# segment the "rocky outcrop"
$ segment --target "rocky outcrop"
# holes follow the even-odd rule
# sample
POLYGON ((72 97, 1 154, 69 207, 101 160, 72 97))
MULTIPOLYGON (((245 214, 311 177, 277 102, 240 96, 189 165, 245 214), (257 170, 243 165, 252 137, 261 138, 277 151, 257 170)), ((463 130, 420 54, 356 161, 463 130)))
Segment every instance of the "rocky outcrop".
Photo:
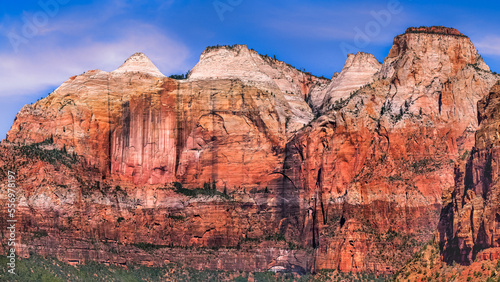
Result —
POLYGON ((141 53, 136 53, 126 60, 123 65, 118 68, 117 70, 113 71, 114 74, 133 73, 133 72, 147 74, 151 76, 158 77, 164 77, 164 76, 145 54, 141 53))
POLYGON ((314 88, 310 96, 311 103, 314 109, 318 112, 324 112, 330 109, 323 109, 323 105, 332 106, 336 102, 349 99, 350 95, 363 86, 371 83, 377 78, 376 74, 380 71, 381 65, 372 54, 361 53, 354 54, 349 54, 343 69, 339 74, 332 78, 332 82, 327 87, 318 87, 314 88))
MULTIPOLYGON (((441 192, 454 185, 453 172, 455 160, 467 150, 472 149, 477 121, 476 102, 486 94, 497 79, 495 75, 476 66, 482 61, 468 38, 439 34, 407 33, 396 37, 392 48, 379 73, 379 80, 353 92, 348 98, 327 106, 330 110, 296 135, 287 145, 285 165, 285 172, 295 187, 303 187, 306 205, 296 209, 303 210, 304 228, 309 234, 302 234, 317 250, 316 263, 319 268, 338 268, 344 271, 394 271, 428 240, 437 226, 441 205, 441 192)), ((295 232, 292 224, 288 232, 295 232)))
MULTIPOLYGON (((476 127, 475 114, 475 102, 469 103, 466 99, 478 100, 487 92, 486 88, 492 86, 491 77, 487 86, 483 85, 464 84, 464 82, 459 81, 461 77, 469 76, 466 81, 471 79, 471 73, 475 71, 482 76, 489 74, 489 68, 483 67, 484 63, 468 37, 447 35, 436 33, 407 33, 397 36, 379 74, 379 78, 390 78, 394 84, 393 93, 403 93, 407 95, 396 95, 406 99, 410 98, 414 102, 411 108, 412 113, 422 108, 427 113, 447 119, 453 118, 460 119, 460 115, 467 119, 472 119, 476 127), (461 82, 460 89, 451 89, 461 82)), ((404 102, 399 99, 396 104, 400 105, 404 102)), ((449 31, 449 33, 460 33, 457 31, 449 31)))
POLYGON ((314 117, 313 113, 307 104, 312 88, 319 88, 323 85, 329 83, 328 79, 315 77, 309 73, 302 72, 291 66, 274 58, 265 55, 261 55, 252 49, 248 49, 247 45, 236 45, 232 46, 224 46, 208 47, 201 55, 199 63, 189 72, 189 80, 207 80, 230 79, 239 79, 246 85, 253 86, 267 91, 276 95, 276 101, 280 118, 287 121, 287 127, 289 132, 295 132, 311 121, 314 117))
MULTIPOLYGON (((287 122, 279 113, 280 109, 290 113, 290 108, 278 108, 276 94, 246 86, 237 80, 196 80, 180 83, 175 80, 148 75, 149 66, 146 71, 116 72, 91 71, 79 76, 71 78, 45 99, 22 109, 8 134, 7 140, 12 143, 29 144, 42 142, 50 137, 58 148, 66 147, 69 152, 85 156, 86 161, 103 173, 105 178, 114 181, 128 181, 136 185, 169 183, 178 180, 198 187, 211 180, 217 180, 221 186, 225 185, 231 190, 236 186, 246 185, 256 187, 270 179, 277 178, 273 174, 286 139, 287 122)), ((128 62, 135 60, 136 54, 128 62)))
POLYGON ((496 183, 498 173, 496 163, 497 157, 500 98, 500 81, 494 85, 489 94, 478 102, 478 115, 479 127, 476 133, 475 144, 471 151, 466 151, 455 164, 455 186, 443 191, 443 206, 437 231, 433 240, 420 251, 399 270, 393 279, 403 281, 424 281, 430 277, 437 278, 448 281, 492 281, 498 278, 497 272, 500 268, 500 193, 496 183))
POLYGON ((310 74, 298 70, 290 65, 269 56, 260 54, 244 45, 236 45, 232 46, 222 46, 208 47, 201 55, 199 63, 189 72, 189 79, 197 80, 202 79, 240 79, 245 83, 265 90, 276 91, 278 90, 287 94, 300 96, 304 99, 309 93, 311 88, 318 82, 322 83, 329 82, 324 78, 319 78, 310 74))
POLYGON ((267 270, 272 268, 303 272, 312 269, 312 251, 297 238, 285 238, 279 231, 281 219, 289 200, 278 192, 289 123, 281 114, 291 114, 281 92, 274 93, 250 86, 239 79, 191 79, 180 81, 154 75, 149 59, 137 53, 117 70, 109 73, 97 70, 72 77, 47 97, 22 109, 2 146, 2 178, 7 168, 16 168, 22 187, 18 212, 22 220, 20 250, 24 256, 32 251, 73 263, 95 260, 113 263, 140 263, 148 265, 159 265, 170 261, 183 263, 191 259, 197 268, 267 270), (206 253, 215 248, 226 248, 223 261, 217 258, 209 259, 206 253), (161 249, 163 254, 158 256, 140 250, 161 249), (178 248, 186 248, 180 254, 178 248))
MULTIPOLYGON (((19 204, 16 210, 17 228, 17 255, 27 258, 31 252, 57 258, 72 265, 92 261, 125 265, 138 264, 149 266, 159 266, 174 262, 188 265, 198 269, 264 271, 274 268, 280 268, 290 271, 304 272, 311 269, 313 262, 310 249, 303 247, 296 241, 287 241, 279 233, 279 217, 282 207, 277 196, 270 188, 254 189, 247 192, 224 192, 222 187, 204 189, 196 190, 183 188, 175 189, 170 185, 138 187, 129 182, 117 182, 103 181, 103 175, 87 164, 76 159, 60 150, 54 149, 54 144, 45 144, 38 147, 7 145, 1 147, 0 174, 4 179, 7 167, 16 171, 20 188, 17 194, 19 204)), ((0 209, 0 217, 7 218, 7 207, 0 209)), ((0 224, 3 230, 7 230, 4 222, 0 224)), ((6 247, 6 242, 2 239, 2 247, 6 247)))
POLYGON ((114 72, 92 71, 71 78, 47 97, 21 110, 0 149, 0 178, 5 179, 7 169, 17 169, 19 177, 20 246, 24 256, 32 251, 67 261, 103 260, 110 263, 158 265, 171 262, 190 263, 192 267, 225 270, 270 270, 308 271, 329 268, 345 271, 391 273, 431 238, 439 219, 442 191, 453 186, 455 161, 473 146, 477 120, 477 101, 484 97, 499 78, 487 69, 468 38, 449 34, 409 32, 397 37, 389 55, 381 67, 371 54, 350 55, 343 71, 330 82, 303 72, 242 46, 208 48, 186 80, 179 81, 164 77, 144 55, 136 54, 114 72), (319 109, 316 118, 308 102, 319 109))
POLYGON ((478 103, 479 112, 478 117, 480 126, 476 134, 475 145, 471 152, 464 154, 460 163, 455 168, 455 186, 450 200, 443 210, 439 228, 440 234, 440 241, 443 247, 444 260, 450 262, 456 261, 463 264, 469 264, 478 259, 500 259, 500 189, 497 184, 499 172, 498 167, 499 152, 497 148, 499 144, 498 131, 500 123, 499 111, 500 107, 500 81, 491 90, 489 94, 478 103))

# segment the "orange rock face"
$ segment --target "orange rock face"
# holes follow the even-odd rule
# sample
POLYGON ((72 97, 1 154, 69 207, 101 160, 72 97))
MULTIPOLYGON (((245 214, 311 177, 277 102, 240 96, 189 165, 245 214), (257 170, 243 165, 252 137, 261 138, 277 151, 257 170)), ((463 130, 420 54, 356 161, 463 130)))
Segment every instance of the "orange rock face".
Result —
POLYGON ((283 269, 302 272, 328 268, 350 271, 393 272, 430 238, 438 223, 442 191, 454 186, 454 169, 456 160, 473 146, 477 120, 477 103, 499 78, 491 73, 468 38, 448 34, 408 32, 397 37, 388 57, 381 66, 372 56, 365 54, 351 55, 343 71, 332 82, 303 73, 279 61, 260 55, 244 46, 207 49, 187 80, 179 81, 164 77, 145 55, 137 53, 114 72, 93 71, 71 78, 46 98, 21 110, 0 149, 1 178, 9 168, 18 170, 21 228, 20 244, 23 256, 32 251, 74 263, 92 260, 122 264, 133 263, 160 265, 171 262, 187 263, 199 269, 248 270, 283 269))
POLYGON ((46 98, 32 105, 25 106, 18 116, 2 147, 2 167, 17 167, 22 186, 19 214, 23 219, 22 238, 35 238, 30 244, 20 240, 22 254, 27 255, 31 251, 57 257, 72 264, 91 260, 116 263, 141 263, 147 265, 161 265, 167 262, 193 262, 193 267, 227 270, 267 270, 274 267, 304 272, 312 268, 311 250, 297 238, 284 238, 279 232, 287 195, 277 198, 288 128, 287 117, 293 113, 282 92, 261 90, 235 79, 195 79, 176 81, 159 75, 144 55, 136 54, 115 72, 92 71, 70 79, 46 98), (213 248, 221 248, 220 255, 214 256, 206 253, 213 248), (141 246, 159 249, 162 254, 145 251, 141 246), (176 191, 171 182, 180 182, 184 186, 176 191))
MULTIPOLYGON (((380 80, 362 88, 345 99, 333 102, 332 109, 312 123, 287 144, 287 155, 285 163, 285 173, 291 180, 293 187, 303 187, 305 206, 298 208, 306 219, 304 225, 309 234, 303 235, 317 250, 316 262, 318 268, 338 268, 343 271, 394 271, 428 240, 437 226, 441 205, 441 192, 454 185, 453 169, 455 160, 474 144, 474 132, 477 126, 476 113, 476 102, 486 94, 498 77, 476 66, 482 62, 468 38, 435 34, 407 33, 396 38, 391 53, 384 63, 379 74, 380 80)), ((289 232, 294 232, 295 228, 290 226, 289 232)))
POLYGON ((499 173, 497 161, 499 157, 497 148, 499 140, 498 135, 498 128, 500 121, 499 111, 500 107, 500 82, 494 86, 489 94, 478 103, 480 126, 476 134, 475 145, 471 152, 465 155, 462 161, 457 165, 455 175, 456 181, 451 200, 443 210, 440 226, 440 240, 444 248, 444 259, 450 262, 455 261, 468 265, 477 259, 484 260, 491 260, 500 259, 500 189, 497 183, 499 173))

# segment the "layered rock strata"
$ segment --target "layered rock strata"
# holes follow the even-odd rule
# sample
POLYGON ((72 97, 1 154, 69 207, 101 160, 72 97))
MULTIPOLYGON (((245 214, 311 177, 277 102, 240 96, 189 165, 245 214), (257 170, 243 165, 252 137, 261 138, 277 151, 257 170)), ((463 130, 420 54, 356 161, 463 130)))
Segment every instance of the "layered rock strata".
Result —
POLYGON ((498 79, 483 62, 468 38, 452 30, 429 28, 408 31, 396 37, 388 57, 381 66, 373 56, 361 53, 349 56, 343 71, 331 81, 315 77, 241 46, 208 48, 186 80, 177 81, 163 76, 144 54, 135 54, 113 73, 95 70, 71 78, 47 97, 21 110, 1 147, 0 176, 5 179, 7 170, 16 170, 19 177, 20 246, 24 256, 31 251, 79 263, 89 260, 156 265, 172 262, 188 263, 200 269, 313 271, 327 268, 359 272, 393 272, 431 238, 439 220, 442 191, 454 186, 454 167, 461 155, 472 149, 477 123, 477 102, 485 96, 498 79))

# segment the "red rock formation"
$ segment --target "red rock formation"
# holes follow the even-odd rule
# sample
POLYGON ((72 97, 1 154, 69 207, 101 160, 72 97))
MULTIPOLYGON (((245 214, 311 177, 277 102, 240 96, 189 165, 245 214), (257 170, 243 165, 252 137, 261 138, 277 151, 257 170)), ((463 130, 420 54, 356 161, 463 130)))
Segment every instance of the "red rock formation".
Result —
POLYGON ((310 97, 313 108, 318 112, 324 112, 329 109, 323 109, 323 107, 333 105, 334 102, 341 99, 348 99, 351 94, 363 86, 372 83, 377 77, 378 72, 380 71, 381 65, 373 55, 360 52, 356 54, 349 54, 341 73, 340 73, 332 79, 332 82, 325 87, 315 87, 312 91, 310 97))
POLYGON ((488 249, 478 254, 478 260, 467 265, 454 264, 448 264, 443 262, 440 257, 440 246, 435 241, 423 248, 401 269, 393 276, 393 280, 398 281, 417 281, 422 282, 431 280, 432 281, 494 281, 499 279, 497 273, 500 269, 500 261, 498 256, 489 260, 492 256, 486 252, 494 249, 488 249), (483 255, 488 255, 488 260, 480 260, 483 255))
POLYGON ((500 140, 498 136, 500 120, 499 112, 500 108, 500 81, 492 89, 489 94, 478 103, 479 112, 478 117, 480 126, 476 134, 475 145, 470 154, 465 154, 462 160, 455 169, 455 187, 453 191, 451 200, 443 210, 440 226, 440 240, 444 247, 443 252, 445 261, 456 261, 467 265, 478 259, 500 259, 500 235, 500 188, 497 183, 499 172, 497 161, 500 157, 497 148, 500 140))
POLYGON ((312 120, 314 116, 306 101, 310 97, 312 89, 317 88, 329 83, 328 79, 315 77, 309 73, 305 73, 283 62, 265 55, 261 55, 252 49, 248 49, 247 45, 236 45, 232 46, 209 47, 201 54, 200 61, 189 73, 189 80, 240 79, 245 85, 254 86, 258 88, 275 94, 277 107, 281 119, 286 119, 288 132, 294 133, 312 120))
POLYGON ((241 46, 207 49, 187 80, 178 81, 164 77, 144 54, 135 54, 119 69, 109 73, 97 70, 71 78, 46 98, 21 110, 0 149, 1 177, 9 167, 18 170, 20 188, 21 245, 24 256, 32 251, 70 261, 101 260, 114 263, 139 262, 150 266, 172 262, 191 263, 193 267, 227 270, 262 270, 283 268, 302 271, 336 267, 343 271, 393 272, 429 238, 437 223, 443 190, 453 185, 453 161, 471 147, 476 126, 476 102, 485 95, 497 79, 482 61, 468 38, 438 34, 407 33, 396 38, 390 53, 381 68, 369 55, 361 54, 337 78, 341 83, 328 85, 344 94, 325 93, 324 114, 315 119, 306 101, 314 101, 312 94, 328 87, 327 80, 317 78, 241 46), (373 83, 360 89, 354 80, 359 74, 373 83), (367 59, 368 72, 359 57, 367 59), (210 248, 223 248, 212 254, 210 248), (352 88, 354 92, 348 96, 343 95, 352 88))
POLYGON ((199 188, 205 182, 216 179, 220 187, 225 185, 231 191, 237 186, 257 187, 278 176, 272 174, 277 167, 286 136, 286 119, 278 113, 289 111, 289 107, 280 109, 276 102, 279 93, 275 94, 249 87, 235 80, 196 80, 180 83, 171 79, 154 77, 145 72, 111 72, 91 71, 66 82, 49 96, 33 105, 27 105, 22 109, 7 136, 8 142, 21 144, 41 142, 51 137, 59 148, 66 146, 70 152, 85 156, 86 161, 114 181, 129 181, 136 185, 147 184, 164 184, 179 180, 199 188))
POLYGON ((160 265, 168 261, 186 262, 192 259, 198 268, 264 270, 275 267, 303 271, 311 269, 312 261, 311 251, 296 238, 287 241, 278 234, 285 198, 276 196, 288 127, 286 116, 292 113, 281 91, 274 93, 249 86, 236 79, 191 79, 179 82, 157 74, 155 66, 142 54, 136 54, 117 70, 112 72, 93 71, 71 78, 46 98, 22 109, 2 146, 1 168, 15 167, 21 176, 20 207, 18 211, 23 223, 20 235, 30 241, 20 241, 22 254, 27 256, 30 250, 74 263, 93 260, 117 263, 142 263, 148 265, 160 265), (160 255, 137 251, 140 243, 157 247, 164 254, 160 255), (221 252, 223 259, 207 256, 207 248, 229 248, 221 252), (199 197, 190 197, 187 189, 202 188, 207 185, 219 191, 203 189, 199 197), (177 191, 170 184, 175 181, 183 182, 184 187, 177 191), (187 250, 179 253, 178 249, 183 247, 187 250))
MULTIPOLYGON (((473 134, 477 126, 476 102, 485 95, 497 78, 487 70, 476 67, 482 63, 474 47, 468 38, 434 34, 406 33, 395 38, 394 45, 379 74, 380 80, 355 92, 346 99, 332 101, 331 110, 300 132, 287 145, 285 173, 295 187, 304 187, 303 204, 296 209, 302 212, 304 228, 301 234, 311 246, 317 248, 317 268, 339 268, 343 271, 394 271, 406 261, 412 253, 430 239, 439 219, 442 191, 453 186, 453 162, 466 150, 470 150, 473 144, 473 134)), ((292 222, 287 230, 292 235, 297 232, 292 222)))

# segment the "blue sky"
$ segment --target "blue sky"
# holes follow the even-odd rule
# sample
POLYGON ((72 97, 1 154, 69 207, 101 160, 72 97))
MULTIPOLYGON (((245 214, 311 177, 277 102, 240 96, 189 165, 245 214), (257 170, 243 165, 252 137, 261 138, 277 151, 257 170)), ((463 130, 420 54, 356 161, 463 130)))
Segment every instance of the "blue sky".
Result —
POLYGON ((439 25, 454 27, 470 37, 491 69, 500 73, 500 23, 497 19, 500 8, 498 1, 414 1, 395 0, 373 1, 297 1, 230 0, 188 1, 166 0, 141 1, 135 0, 122 1, 112 0, 108 1, 48 0, 34 1, 4 1, 0 13, 0 99, 0 139, 4 138, 17 113, 23 106, 45 96, 72 75, 80 74, 91 69, 114 70, 133 53, 140 51, 146 53, 165 75, 184 73, 193 67, 206 46, 221 44, 245 44, 263 54, 274 55, 279 59, 317 75, 331 77, 334 72, 341 70, 348 52, 362 51, 372 53, 382 62, 391 47, 394 36, 403 33, 408 26, 439 25))

